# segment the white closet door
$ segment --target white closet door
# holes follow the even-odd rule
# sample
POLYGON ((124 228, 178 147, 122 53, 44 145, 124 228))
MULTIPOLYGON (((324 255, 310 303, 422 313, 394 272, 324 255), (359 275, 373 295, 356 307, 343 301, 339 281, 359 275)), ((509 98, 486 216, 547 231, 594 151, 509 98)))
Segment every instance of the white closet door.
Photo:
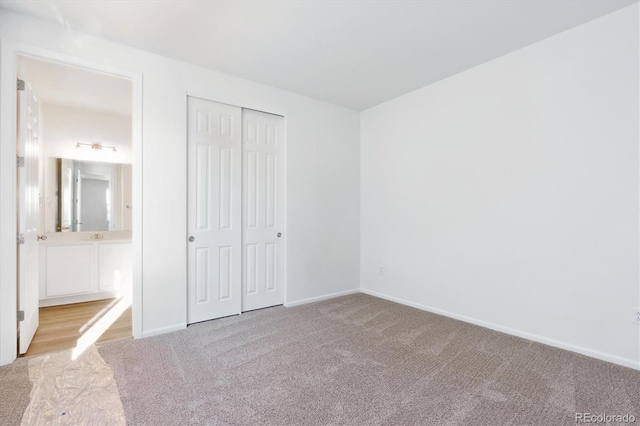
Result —
POLYGON ((284 263, 283 232, 284 199, 283 188, 284 183, 283 170, 284 163, 283 152, 283 117, 243 108, 243 274, 242 310, 247 311, 282 304, 284 300, 283 284, 284 263))
POLYGON ((241 108, 190 97, 188 101, 188 230, 189 234, 188 251, 188 324, 241 313, 241 230, 241 108))

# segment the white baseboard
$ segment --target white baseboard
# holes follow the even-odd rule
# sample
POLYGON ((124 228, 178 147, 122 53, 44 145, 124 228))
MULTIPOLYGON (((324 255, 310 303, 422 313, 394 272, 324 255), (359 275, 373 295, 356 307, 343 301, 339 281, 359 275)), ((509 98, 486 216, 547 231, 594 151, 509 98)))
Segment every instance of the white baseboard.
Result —
POLYGON ((101 300, 106 299, 115 298, 122 294, 120 293, 122 292, 109 291, 105 292, 98 292, 80 295, 46 298, 39 300, 39 307, 45 307, 62 305, 80 303, 91 301, 101 300))
MULTIPOLYGON (((292 302, 285 303, 284 306, 287 307, 291 307, 324 300, 347 295, 352 294, 359 293, 360 289, 356 288, 351 290, 305 299, 300 300, 292 302)), ((142 336, 143 338, 150 337, 175 331, 186 329, 187 324, 178 324, 176 325, 168 326, 145 331, 143 331, 142 336)))
POLYGON ((640 361, 622 357, 563 342, 496 324, 425 305, 413 302, 365 289, 360 288, 360 292, 376 297, 448 317, 480 326, 540 343, 581 354, 590 357, 620 365, 631 368, 636 370, 640 370, 640 361))
POLYGON ((150 337, 159 335, 172 332, 186 329, 186 323, 180 324, 163 327, 145 331, 142 332, 142 338, 150 337))
POLYGON ((358 293, 362 290, 358 288, 354 289, 330 294, 321 296, 304 299, 299 300, 291 302, 284 303, 284 307, 292 307, 305 304, 321 301, 337 297, 358 293))

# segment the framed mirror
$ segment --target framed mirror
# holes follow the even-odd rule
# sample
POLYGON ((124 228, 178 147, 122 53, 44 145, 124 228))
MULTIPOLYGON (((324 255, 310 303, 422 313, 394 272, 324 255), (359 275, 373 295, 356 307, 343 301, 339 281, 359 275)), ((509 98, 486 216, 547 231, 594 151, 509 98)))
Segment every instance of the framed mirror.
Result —
POLYGON ((47 202, 58 204, 54 207, 49 205, 49 211, 55 211, 55 232, 102 232, 131 230, 131 164, 106 163, 83 161, 61 158, 51 158, 49 164, 55 163, 56 177, 55 194, 48 194, 46 198, 47 202))

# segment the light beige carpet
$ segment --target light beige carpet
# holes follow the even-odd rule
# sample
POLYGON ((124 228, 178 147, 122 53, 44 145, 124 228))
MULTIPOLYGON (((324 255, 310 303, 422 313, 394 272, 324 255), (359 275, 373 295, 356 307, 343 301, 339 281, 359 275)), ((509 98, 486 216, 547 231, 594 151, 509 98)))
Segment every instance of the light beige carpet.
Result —
POLYGON ((121 340, 101 345, 100 354, 113 367, 128 424, 136 425, 206 424, 215 425, 323 425, 338 424, 361 425, 575 425, 575 412, 635 415, 640 420, 640 372, 357 293, 319 303, 291 308, 276 307, 192 326, 186 330, 143 340, 121 340))
POLYGON ((24 358, 20 358, 11 364, 0 367, 0 425, 4 426, 15 425, 20 425, 24 413, 30 401, 30 393, 32 388, 32 384, 29 378, 28 363, 28 359, 24 358))

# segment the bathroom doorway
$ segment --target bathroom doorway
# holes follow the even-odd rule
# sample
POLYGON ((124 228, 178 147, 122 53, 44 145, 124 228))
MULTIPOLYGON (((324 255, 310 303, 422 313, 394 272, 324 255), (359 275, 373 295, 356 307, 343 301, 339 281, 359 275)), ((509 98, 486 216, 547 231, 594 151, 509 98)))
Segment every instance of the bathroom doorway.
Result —
POLYGON ((133 209, 140 204, 133 197, 133 83, 130 79, 52 61, 18 55, 16 61, 17 89, 16 175, 17 207, 17 288, 18 314, 17 349, 19 355, 32 355, 71 348, 76 356, 93 343, 132 336, 133 250, 133 209))

